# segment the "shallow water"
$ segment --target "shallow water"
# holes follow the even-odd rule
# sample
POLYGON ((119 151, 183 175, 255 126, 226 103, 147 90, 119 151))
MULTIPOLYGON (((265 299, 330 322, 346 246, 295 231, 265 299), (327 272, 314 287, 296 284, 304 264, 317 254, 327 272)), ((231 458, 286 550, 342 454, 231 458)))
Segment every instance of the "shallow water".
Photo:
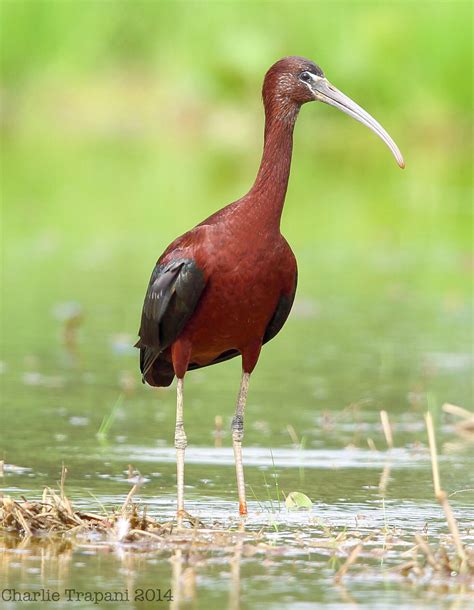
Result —
MULTIPOLYGON (((423 336, 410 334, 412 345, 408 352, 402 335, 391 341, 375 333, 355 349, 361 329, 353 329, 342 339, 324 330, 319 316, 302 316, 299 303, 289 332, 265 354, 254 376, 247 412, 244 457, 250 514, 244 526, 250 533, 261 532, 265 548, 252 551, 246 540, 222 547, 182 550, 133 550, 118 541, 84 541, 77 546, 26 545, 8 549, 3 542, 1 588, 60 591, 60 600, 47 607, 70 608, 66 588, 96 593, 117 592, 116 602, 74 601, 74 607, 173 608, 355 608, 468 608, 468 585, 403 577, 394 568, 409 559, 415 533, 426 533, 433 545, 448 534, 444 515, 433 497, 430 462, 422 412, 431 408, 436 422, 442 484, 449 494, 465 543, 474 543, 472 438, 459 435, 455 418, 444 415, 440 403, 453 397, 464 405, 469 398, 469 356, 467 350, 442 354, 438 343, 435 354, 423 348, 423 336), (304 491, 314 502, 311 512, 287 512, 283 496, 292 491, 304 491), (338 584, 333 578, 357 542, 370 535, 358 559, 338 584), (379 407, 389 410, 396 447, 388 451, 379 420, 379 407), (171 588, 174 601, 156 601, 171 588), (338 534, 346 537, 338 544, 333 541, 338 534)), ((174 518, 173 389, 153 391, 133 382, 136 354, 128 348, 128 337, 113 336, 106 346, 109 354, 100 375, 83 339, 74 354, 65 352, 57 345, 34 357, 12 353, 3 373, 6 400, 3 412, 2 446, 7 459, 3 482, 4 493, 38 499, 44 485, 55 485, 62 461, 68 466, 67 491, 76 508, 99 511, 121 506, 132 483, 140 476, 143 484, 135 497, 159 522, 174 518), (111 415, 107 430, 97 437, 103 418, 111 415), (129 482, 128 463, 141 473, 129 482)), ((236 494, 229 426, 238 375, 238 363, 229 363, 187 376, 185 410, 189 444, 186 454, 186 509, 208 527, 237 529, 236 494), (223 415, 222 432, 215 432, 214 415, 223 415)), ((3 608, 19 608, 23 604, 6 601, 3 608)))

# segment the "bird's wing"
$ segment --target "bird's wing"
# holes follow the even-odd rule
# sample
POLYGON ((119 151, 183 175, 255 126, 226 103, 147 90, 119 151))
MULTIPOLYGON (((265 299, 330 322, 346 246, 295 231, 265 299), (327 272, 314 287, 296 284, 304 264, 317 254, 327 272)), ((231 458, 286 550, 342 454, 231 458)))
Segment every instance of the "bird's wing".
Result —
POLYGON ((266 328, 262 343, 265 344, 276 336, 283 326, 287 319, 291 310, 295 298, 297 283, 297 272, 295 272, 294 286, 293 291, 289 294, 283 294, 281 295, 276 308, 266 328))
POLYGON ((195 310, 205 286, 205 279, 204 274, 193 259, 179 258, 165 264, 158 262, 152 274, 145 297, 139 333, 140 338, 135 347, 142 348, 141 357, 141 370, 144 377, 148 371, 158 355, 171 345, 179 335, 195 310))

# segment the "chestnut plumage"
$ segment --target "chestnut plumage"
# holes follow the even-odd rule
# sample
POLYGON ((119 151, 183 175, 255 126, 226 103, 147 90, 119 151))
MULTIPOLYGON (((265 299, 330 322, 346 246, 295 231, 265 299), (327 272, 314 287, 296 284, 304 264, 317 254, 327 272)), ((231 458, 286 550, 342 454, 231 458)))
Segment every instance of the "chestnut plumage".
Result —
POLYGON ((321 69, 313 62, 301 57, 286 57, 273 65, 266 74, 263 86, 263 99, 265 110, 265 124, 263 156, 254 184, 246 195, 215 213, 172 243, 160 257, 153 271, 145 298, 137 345, 140 349, 140 366, 144 382, 154 386, 168 386, 176 375, 178 379, 177 421, 175 439, 178 467, 178 522, 182 519, 184 508, 183 484, 185 436, 183 418, 183 379, 186 371, 225 361, 238 355, 242 357, 242 380, 232 429, 241 515, 247 513, 241 454, 243 431, 243 415, 249 378, 258 360, 262 345, 277 335, 290 313, 296 291, 297 267, 295 256, 280 230, 280 220, 287 189, 292 153, 294 125, 301 106, 307 102, 320 101, 334 106, 368 126, 388 145, 400 166, 405 166, 401 153, 386 131, 365 111, 329 83, 321 69))

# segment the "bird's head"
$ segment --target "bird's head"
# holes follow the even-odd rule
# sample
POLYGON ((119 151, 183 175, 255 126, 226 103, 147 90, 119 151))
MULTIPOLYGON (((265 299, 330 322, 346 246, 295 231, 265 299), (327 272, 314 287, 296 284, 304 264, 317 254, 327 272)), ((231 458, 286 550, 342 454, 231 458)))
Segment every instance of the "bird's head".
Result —
POLYGON ((373 131, 384 141, 391 151, 400 167, 404 168, 405 164, 401 153, 394 141, 378 122, 362 108, 330 83, 325 76, 321 68, 311 61, 305 58, 293 56, 284 58, 275 63, 266 73, 263 86, 263 96, 267 114, 273 117, 284 119, 295 115, 302 104, 313 101, 320 101, 335 107, 367 126, 373 131))

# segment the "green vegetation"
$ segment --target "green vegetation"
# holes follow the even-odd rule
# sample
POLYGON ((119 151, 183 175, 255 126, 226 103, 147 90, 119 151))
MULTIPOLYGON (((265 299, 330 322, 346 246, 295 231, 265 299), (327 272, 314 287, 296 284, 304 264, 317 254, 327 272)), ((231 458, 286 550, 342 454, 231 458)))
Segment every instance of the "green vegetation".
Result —
MULTIPOLYGON (((472 4, 468 2, 361 1, 215 2, 0 0, 1 123, 2 321, 0 455, 7 494, 27 497, 40 513, 64 514, 60 496, 50 496, 47 510, 38 505, 43 487, 53 488, 61 462, 69 467, 68 495, 80 514, 90 513, 92 493, 107 511, 122 503, 129 462, 144 474, 139 498, 157 525, 172 517, 175 479, 173 459, 174 393, 141 386, 134 344, 145 288, 154 262, 172 239, 247 191, 256 173, 262 145, 263 119, 260 91, 264 71, 282 55, 297 54, 315 59, 335 85, 373 114, 397 141, 408 166, 401 172, 383 143, 361 125, 326 105, 312 104, 302 109, 296 128, 294 158, 282 228, 299 261, 299 288, 293 314, 279 337, 265 347, 251 384, 243 450, 251 507, 256 516, 249 534, 274 528, 263 554, 244 543, 225 555, 235 603, 242 581, 241 610, 277 603, 342 602, 378 609, 392 605, 442 609, 443 597, 422 592, 448 589, 443 575, 458 565, 442 510, 434 499, 422 414, 429 410, 435 424, 442 480, 465 545, 472 543, 471 418, 464 427, 451 422, 472 405, 471 295, 472 249, 472 4), (314 504, 311 511, 286 511, 282 499, 293 490, 302 490, 314 504), (389 413, 394 448, 387 451, 379 411, 389 413), (401 590, 395 565, 421 586, 401 590), (335 567, 349 590, 333 585, 335 567), (377 568, 357 581, 367 562, 377 568)), ((238 360, 190 374, 186 379, 185 419, 191 459, 185 473, 191 512, 210 525, 216 511, 226 528, 234 512, 236 495, 228 432, 239 376, 238 360), (215 415, 224 423, 217 448, 212 447, 215 415)), ((144 587, 169 586, 170 572, 205 573, 206 608, 226 607, 220 571, 191 552, 191 568, 162 554, 138 559, 135 570, 124 555, 87 555, 68 546, 60 549, 75 586, 124 586, 124 573, 144 587)), ((5 502, 5 515, 20 525, 29 504, 5 502)), ((460 576, 451 579, 452 602, 463 607, 466 585, 460 576)), ((6 586, 25 584, 11 569, 5 570, 6 586)), ((57 583, 54 562, 46 562, 46 573, 57 583)))

